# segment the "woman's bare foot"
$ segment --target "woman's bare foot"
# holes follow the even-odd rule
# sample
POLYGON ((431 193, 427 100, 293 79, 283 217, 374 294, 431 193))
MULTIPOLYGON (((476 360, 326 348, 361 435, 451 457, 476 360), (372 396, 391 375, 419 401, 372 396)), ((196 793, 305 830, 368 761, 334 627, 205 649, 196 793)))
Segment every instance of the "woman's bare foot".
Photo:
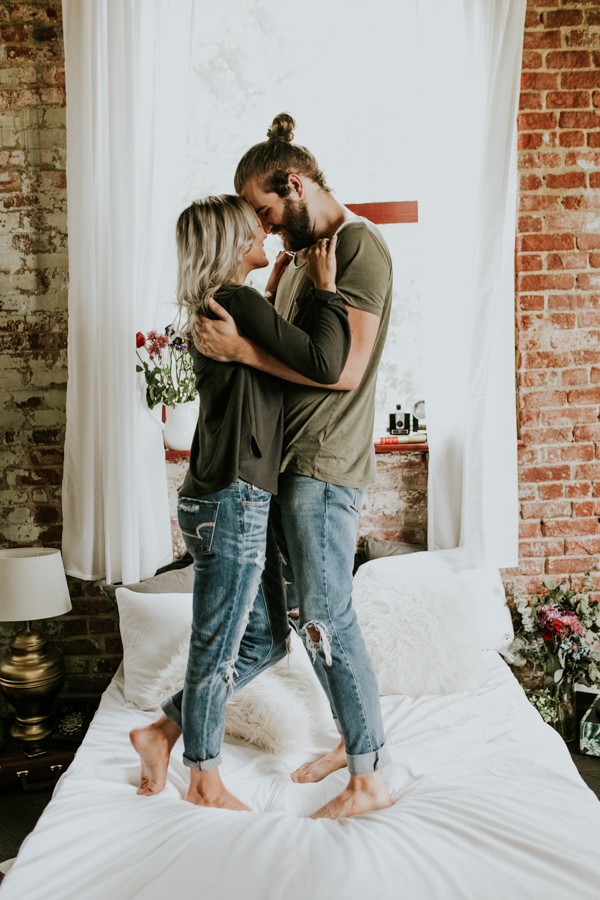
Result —
POLYGON ((330 818, 334 819, 359 815, 390 807, 393 803, 382 772, 378 771, 367 775, 351 776, 347 787, 338 795, 313 814, 310 818, 330 818))
POLYGON ((346 766, 346 755, 343 737, 335 749, 313 761, 303 765, 291 773, 291 777, 294 782, 301 783, 312 783, 319 782, 328 775, 337 770, 346 766))
POLYGON ((145 727, 134 728, 130 733, 130 740, 141 759, 141 780, 137 793, 141 795, 152 795, 160 793, 165 787, 168 767, 171 750, 181 733, 180 729, 164 715, 157 722, 145 727))
POLYGON ((190 775, 190 785, 185 800, 194 804, 208 807, 241 811, 250 811, 249 807, 244 804, 226 789, 221 780, 218 769, 203 771, 193 769, 190 775))

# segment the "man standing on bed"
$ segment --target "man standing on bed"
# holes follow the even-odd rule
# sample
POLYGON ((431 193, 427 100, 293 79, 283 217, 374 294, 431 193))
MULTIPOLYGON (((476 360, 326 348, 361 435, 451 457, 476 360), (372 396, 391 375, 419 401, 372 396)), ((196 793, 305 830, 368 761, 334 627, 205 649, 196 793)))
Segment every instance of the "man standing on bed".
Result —
POLYGON ((238 334, 230 317, 215 302, 210 305, 222 322, 202 318, 194 335, 200 352, 221 361, 241 362, 286 380, 283 454, 277 501, 284 534, 282 550, 289 564, 284 573, 295 603, 299 608, 299 631, 307 647, 317 676, 327 695, 342 739, 334 751, 292 773, 296 782, 315 782, 347 764, 350 775, 348 787, 315 815, 336 818, 364 813, 392 804, 382 769, 388 760, 376 677, 351 603, 353 566, 359 513, 366 486, 376 478, 372 438, 376 376, 388 325, 392 294, 392 270, 389 252, 378 230, 370 223, 354 216, 334 198, 314 157, 307 149, 292 143, 294 119, 283 113, 273 121, 268 140, 249 148, 235 173, 235 190, 252 204, 266 232, 280 234, 287 249, 296 255, 282 276, 273 301, 278 312, 291 321, 307 301, 310 285, 306 272, 306 246, 337 233, 337 288, 347 305, 352 335, 351 351, 339 382, 330 390, 308 381, 238 334))

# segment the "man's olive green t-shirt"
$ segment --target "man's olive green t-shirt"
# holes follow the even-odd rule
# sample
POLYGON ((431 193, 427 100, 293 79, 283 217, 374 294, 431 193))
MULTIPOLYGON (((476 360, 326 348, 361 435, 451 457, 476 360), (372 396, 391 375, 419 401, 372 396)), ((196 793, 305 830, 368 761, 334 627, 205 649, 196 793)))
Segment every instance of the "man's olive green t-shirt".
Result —
MULTIPOLYGON (((336 289, 347 305, 375 315, 381 320, 369 362, 360 386, 352 391, 330 391, 286 383, 284 409, 284 434, 281 472, 290 472, 347 487, 363 487, 375 480, 375 461, 373 447, 373 430, 376 378, 388 326, 392 299, 392 267, 389 251, 378 229, 366 220, 350 216, 339 231, 336 252, 337 264, 336 289)), ((312 284, 306 273, 306 265, 299 264, 297 256, 282 276, 277 292, 275 307, 286 319, 293 322, 309 291, 312 284)))

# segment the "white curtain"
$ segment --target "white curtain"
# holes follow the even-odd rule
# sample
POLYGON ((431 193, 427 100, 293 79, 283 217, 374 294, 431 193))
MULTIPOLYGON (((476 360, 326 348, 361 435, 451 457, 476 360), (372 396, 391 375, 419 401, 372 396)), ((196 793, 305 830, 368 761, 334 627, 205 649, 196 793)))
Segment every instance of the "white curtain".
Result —
POLYGON ((468 566, 515 566, 518 561, 517 451, 515 384, 514 285, 514 248, 516 213, 516 123, 526 0, 418 0, 421 67, 416 77, 420 98, 422 162, 419 205, 427 419, 430 454, 428 522, 430 550, 463 547, 468 566))
POLYGON ((135 372, 135 332, 169 325, 175 280, 174 227, 181 205, 188 104, 192 0, 118 0, 63 0, 67 91, 69 286, 69 323, 67 417, 63 490, 63 555, 67 572, 80 578, 130 582, 149 575, 172 558, 166 473, 160 418, 148 411, 135 372))

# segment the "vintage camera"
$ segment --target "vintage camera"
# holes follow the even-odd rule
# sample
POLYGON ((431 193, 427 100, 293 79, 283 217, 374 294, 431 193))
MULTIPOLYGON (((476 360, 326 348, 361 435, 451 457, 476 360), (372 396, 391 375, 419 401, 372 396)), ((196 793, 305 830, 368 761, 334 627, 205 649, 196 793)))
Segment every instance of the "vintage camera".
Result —
POLYGON ((401 404, 397 404, 395 413, 389 413, 389 424, 387 431, 392 435, 407 435, 411 433, 413 417, 411 413, 402 411, 401 404))

